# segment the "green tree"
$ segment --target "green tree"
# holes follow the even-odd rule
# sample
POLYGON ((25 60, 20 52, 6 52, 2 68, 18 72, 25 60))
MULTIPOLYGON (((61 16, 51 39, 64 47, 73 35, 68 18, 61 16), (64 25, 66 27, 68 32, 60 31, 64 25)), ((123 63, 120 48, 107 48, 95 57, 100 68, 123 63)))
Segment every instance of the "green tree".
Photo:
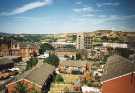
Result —
POLYGON ((64 81, 63 77, 60 75, 56 75, 55 80, 55 82, 59 83, 63 83, 64 81))
POLYGON ((20 82, 18 82, 16 88, 15 92, 13 93, 28 93, 28 90, 27 85, 24 84, 20 82))
POLYGON ((45 44, 41 44, 39 51, 40 54, 42 54, 47 50, 54 50, 54 47, 51 45, 47 43, 43 43, 45 44))
POLYGON ((38 59, 36 58, 31 58, 28 62, 27 60, 26 70, 29 70, 30 69, 38 63, 38 59))
POLYGON ((81 59, 81 55, 78 51, 76 54, 76 60, 80 60, 81 59))
POLYGON ((30 90, 28 89, 28 85, 23 83, 24 82, 18 82, 16 88, 15 86, 16 90, 13 92, 16 93, 40 93, 40 92, 36 90, 34 86, 35 86, 34 84, 32 90, 30 90))
POLYGON ((50 56, 43 61, 45 62, 52 65, 57 66, 59 65, 59 61, 60 61, 58 57, 56 55, 52 54, 53 55, 48 55, 50 56))
POLYGON ((75 42, 77 38, 77 35, 73 35, 72 37, 72 41, 75 42))

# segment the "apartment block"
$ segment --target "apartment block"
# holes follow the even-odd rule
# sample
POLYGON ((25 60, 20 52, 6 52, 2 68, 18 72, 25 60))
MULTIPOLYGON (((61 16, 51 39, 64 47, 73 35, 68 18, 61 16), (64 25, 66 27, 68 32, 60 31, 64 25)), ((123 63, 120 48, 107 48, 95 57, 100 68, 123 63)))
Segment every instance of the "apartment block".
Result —
POLYGON ((92 47, 92 40, 93 36, 92 38, 92 33, 88 32, 83 32, 81 33, 77 33, 77 39, 76 48, 79 49, 91 49, 92 47))

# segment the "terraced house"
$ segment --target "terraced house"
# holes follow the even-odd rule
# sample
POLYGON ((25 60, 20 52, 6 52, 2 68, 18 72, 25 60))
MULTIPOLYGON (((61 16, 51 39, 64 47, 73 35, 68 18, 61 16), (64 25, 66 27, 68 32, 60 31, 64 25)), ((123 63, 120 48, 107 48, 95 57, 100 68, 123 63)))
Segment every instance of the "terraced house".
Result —
POLYGON ((18 89, 18 84, 19 84, 23 85, 20 87, 25 86, 26 86, 27 90, 28 93, 30 93, 34 90, 38 92, 36 93, 42 93, 40 92, 47 93, 49 91, 50 85, 53 79, 54 73, 55 75, 54 71, 55 67, 50 65, 46 63, 43 64, 29 71, 24 72, 23 74, 18 76, 16 79, 16 81, 14 81, 11 83, 9 83, 6 87, 6 93, 16 93, 16 92, 18 93, 18 91, 21 92, 18 89))

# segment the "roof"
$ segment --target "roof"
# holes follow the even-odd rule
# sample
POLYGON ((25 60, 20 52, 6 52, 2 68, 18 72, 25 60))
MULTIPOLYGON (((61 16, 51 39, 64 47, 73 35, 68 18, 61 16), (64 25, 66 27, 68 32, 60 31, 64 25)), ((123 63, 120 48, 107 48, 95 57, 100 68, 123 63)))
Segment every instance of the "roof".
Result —
POLYGON ((45 63, 41 65, 32 70, 24 72, 23 74, 17 77, 18 80, 22 79, 26 79, 37 84, 42 86, 44 82, 53 71, 54 71, 55 67, 46 63, 45 63))
POLYGON ((135 64, 132 63, 127 59, 121 56, 115 55, 110 57, 109 57, 107 61, 107 64, 105 66, 105 70, 102 77, 101 76, 101 81, 103 81, 117 77, 127 74, 131 72, 134 72, 135 70, 135 64))
POLYGON ((21 48, 31 48, 35 47, 39 48, 39 46, 35 43, 22 42, 20 45, 21 48))
POLYGON ((50 44, 58 44, 69 45, 75 45, 75 43, 63 42, 53 42, 50 44))
POLYGON ((59 63, 61 64, 59 65, 63 66, 67 66, 78 67, 85 66, 87 64, 91 64, 91 62, 85 61, 64 61, 59 63))
POLYGON ((55 52, 76 52, 76 49, 71 49, 65 48, 61 48, 59 49, 55 49, 55 52))
POLYGON ((9 63, 14 63, 14 61, 12 59, 3 57, 1 58, 0 59, 0 65, 11 64, 9 63))

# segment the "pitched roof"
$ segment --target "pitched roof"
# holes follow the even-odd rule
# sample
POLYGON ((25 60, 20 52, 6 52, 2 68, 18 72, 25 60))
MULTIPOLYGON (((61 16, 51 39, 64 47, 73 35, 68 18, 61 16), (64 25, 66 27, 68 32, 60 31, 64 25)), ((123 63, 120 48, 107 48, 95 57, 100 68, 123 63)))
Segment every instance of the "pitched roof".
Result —
POLYGON ((3 57, 1 58, 0 59, 0 65, 11 64, 9 63, 14 63, 14 61, 12 59, 3 57))
POLYGON ((32 70, 24 72, 23 74, 17 77, 18 80, 22 79, 26 79, 37 84, 42 86, 44 82, 53 71, 54 71, 55 67, 46 63, 42 64, 41 66, 39 66, 32 70))
POLYGON ((120 76, 127 74, 131 72, 134 72, 135 70, 135 64, 132 63, 127 59, 123 57, 116 55, 114 56, 112 56, 108 58, 107 63, 105 66, 105 70, 102 77, 101 76, 101 81, 103 81, 114 78, 120 76))

